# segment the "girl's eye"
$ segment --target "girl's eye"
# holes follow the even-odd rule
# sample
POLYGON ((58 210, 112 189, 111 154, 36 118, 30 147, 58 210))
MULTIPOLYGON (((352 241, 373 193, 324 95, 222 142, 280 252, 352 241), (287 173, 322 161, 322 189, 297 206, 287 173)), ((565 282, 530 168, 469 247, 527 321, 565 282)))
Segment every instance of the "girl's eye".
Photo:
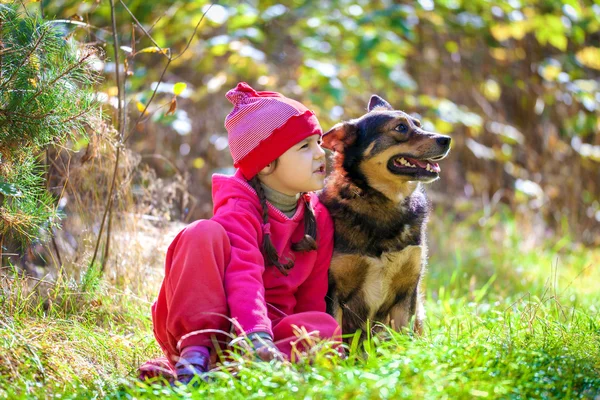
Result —
POLYGON ((308 143, 304 143, 306 144, 302 145, 300 149, 308 148, 308 143))
POLYGON ((408 132, 408 128, 406 124, 402 123, 397 126, 396 126, 395 130, 397 130, 399 132, 404 133, 408 132))

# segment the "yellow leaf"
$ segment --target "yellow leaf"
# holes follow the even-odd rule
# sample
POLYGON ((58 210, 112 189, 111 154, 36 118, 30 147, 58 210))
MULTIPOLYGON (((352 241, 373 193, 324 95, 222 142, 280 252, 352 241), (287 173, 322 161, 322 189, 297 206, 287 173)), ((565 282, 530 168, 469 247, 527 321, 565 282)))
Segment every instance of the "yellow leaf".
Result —
POLYGON ((435 122, 435 127, 437 132, 444 134, 450 133, 453 129, 453 125, 450 123, 441 119, 437 119, 435 122))
POLYGON ((542 74, 543 78, 548 81, 554 81, 562 71, 560 67, 555 65, 548 65, 543 69, 542 74))
POLYGON ((489 79, 481 85, 481 90, 485 97, 490 101, 497 101, 500 97, 501 93, 501 89, 498 83, 495 80, 489 79))
POLYGON ((204 167, 206 163, 205 164, 205 160, 201 157, 197 157, 199 158, 195 158, 193 162, 193 167, 197 169, 200 169, 204 167))
POLYGON ((511 36, 511 30, 509 26, 503 24, 499 24, 491 27, 491 33, 494 38, 499 41, 504 41, 510 38, 511 36))
POLYGON ((585 66, 591 68, 595 69, 600 70, 600 48, 594 47, 586 47, 576 53, 576 57, 579 62, 585 66))
POLYGON ((118 87, 116 86, 112 86, 107 89, 107 94, 110 96, 117 96, 118 94, 118 87))
POLYGON ((157 53, 168 54, 168 48, 162 48, 154 46, 150 47, 147 47, 140 50, 135 53, 157 53))
POLYGON ((427 21, 437 26, 443 26, 445 22, 443 18, 439 15, 434 13, 429 13, 427 16, 427 21))
POLYGON ((447 41, 445 45, 446 50, 450 53, 456 53, 459 51, 459 47, 457 43, 454 41, 447 41))
POLYGON ((144 104, 139 101, 136 101, 136 106, 138 110, 140 113, 144 112, 144 111, 146 107, 144 104))
POLYGON ((500 41, 504 41, 513 38, 517 40, 521 40, 528 32, 530 28, 528 21, 519 21, 508 24, 499 24, 492 26, 490 30, 492 35, 496 40, 500 41))
POLYGON ((560 34, 555 34, 551 36, 550 35, 549 42, 550 44, 558 49, 562 51, 565 51, 567 47, 568 42, 566 37, 564 35, 560 34))
POLYGON ((515 22, 511 23, 510 28, 511 35, 514 39, 519 40, 520 40, 527 34, 528 30, 528 22, 526 21, 517 21, 519 22, 515 22))
POLYGON ((175 95, 179 95, 187 88, 187 84, 182 82, 179 82, 175 84, 173 88, 173 92, 175 95))
POLYGON ((490 55, 495 59, 499 61, 506 61, 508 58, 508 53, 506 49, 500 48, 494 48, 490 49, 490 55))

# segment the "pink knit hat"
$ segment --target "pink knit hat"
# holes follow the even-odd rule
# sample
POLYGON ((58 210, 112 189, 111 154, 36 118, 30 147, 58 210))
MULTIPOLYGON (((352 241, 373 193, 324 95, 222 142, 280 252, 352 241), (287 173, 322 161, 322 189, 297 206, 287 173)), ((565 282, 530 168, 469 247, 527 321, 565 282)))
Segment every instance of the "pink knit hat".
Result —
POLYGON ((235 88, 228 91, 226 97, 235 106, 225 119, 225 127, 228 132, 229 146, 234 163, 234 167, 238 168, 246 179, 250 179, 261 170, 280 156, 291 147, 307 137, 316 134, 322 135, 322 130, 314 113, 303 105, 276 92, 261 91, 257 92, 245 82, 240 82, 235 88))

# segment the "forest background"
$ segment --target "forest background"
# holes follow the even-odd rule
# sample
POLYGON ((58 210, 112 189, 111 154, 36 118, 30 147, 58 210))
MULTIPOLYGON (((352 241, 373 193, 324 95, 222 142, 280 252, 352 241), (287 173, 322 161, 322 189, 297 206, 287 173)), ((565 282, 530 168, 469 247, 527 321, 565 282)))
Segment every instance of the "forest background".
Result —
MULTIPOLYGON (((476 333, 487 324, 477 319, 476 328, 448 330, 448 314, 464 322, 474 308, 478 319, 503 309, 499 326, 507 327, 506 309, 531 332, 522 349, 540 339, 543 376, 517 379, 506 365, 496 365, 504 382, 470 377, 469 385, 442 368, 430 380, 447 382, 446 387, 428 386, 414 369, 406 394, 504 395, 509 394, 598 395, 600 354, 588 350, 598 343, 598 291, 593 288, 600 256, 600 2, 588 1, 422 1, 414 2, 366 1, 255 1, 210 3, 202 1, 53 1, 2 3, 0 98, 0 244, 2 248, 1 330, 7 356, 0 358, 0 375, 16 389, 0 388, 6 395, 23 396, 47 389, 54 378, 62 384, 57 393, 142 390, 118 379, 135 375, 135 365, 158 351, 152 340, 148 306, 159 289, 166 244, 185 223, 211 216, 210 177, 215 172, 233 172, 223 120, 232 107, 223 94, 241 80, 260 90, 277 90, 310 106, 326 130, 341 120, 362 116, 371 93, 380 95, 396 107, 419 117, 427 129, 453 136, 451 156, 442 162, 442 179, 427 187, 435 207, 430 224, 431 259, 426 291, 433 317, 428 344, 402 338, 403 354, 421 355, 438 335, 448 335, 459 348, 463 332, 476 333), (120 343, 100 354, 74 342, 96 330, 97 343, 120 343), (567 351, 567 359, 556 359, 546 346, 555 333, 560 350, 572 340, 576 347, 567 351), (56 337, 66 320, 80 321, 77 333, 56 337), (66 361, 48 343, 56 343, 73 350, 66 361), (21 21, 9 31, 9 6, 16 9, 21 21), (556 372, 556 363, 571 364, 567 378, 556 372), (31 102, 19 93, 45 93, 52 94, 31 102), (22 45, 19 53, 7 45, 9 36, 22 45), (77 383, 70 387, 58 376, 68 376, 77 383), (71 58, 47 56, 65 51, 71 58)), ((396 363, 394 348, 372 357, 396 363)), ((533 364, 531 351, 512 355, 526 364, 533 364)), ((437 348, 429 354, 444 357, 452 350, 437 348)), ((511 341, 525 338, 517 328, 511 341)), ((455 362, 467 368, 468 363, 459 357, 455 362)), ((484 360, 499 358, 485 352, 484 360)))

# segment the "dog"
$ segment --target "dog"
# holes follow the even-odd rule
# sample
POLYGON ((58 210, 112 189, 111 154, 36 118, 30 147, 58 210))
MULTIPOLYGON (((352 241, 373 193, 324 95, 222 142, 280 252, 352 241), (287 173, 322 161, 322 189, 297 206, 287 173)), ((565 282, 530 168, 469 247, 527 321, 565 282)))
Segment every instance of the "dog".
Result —
POLYGON ((335 225, 334 248, 329 274, 329 287, 327 295, 327 310, 341 325, 343 334, 352 334, 359 330, 366 333, 367 321, 384 323, 399 332, 409 327, 414 315, 413 330, 417 335, 422 333, 425 314, 420 286, 426 267, 426 226, 430 207, 422 184, 438 180, 440 171, 437 162, 449 154, 451 137, 423 130, 418 120, 403 112, 395 109, 383 98, 373 94, 368 104, 368 112, 359 118, 337 124, 323 135, 322 147, 333 151, 333 169, 319 195, 321 202, 328 208, 335 225))

